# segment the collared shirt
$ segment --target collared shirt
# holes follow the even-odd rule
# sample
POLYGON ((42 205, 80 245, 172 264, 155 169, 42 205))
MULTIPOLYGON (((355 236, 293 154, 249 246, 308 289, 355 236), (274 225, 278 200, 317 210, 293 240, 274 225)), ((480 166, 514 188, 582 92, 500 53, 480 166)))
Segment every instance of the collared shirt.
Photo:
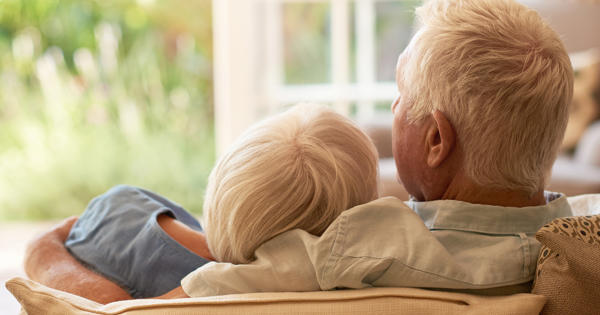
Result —
POLYGON ((410 287, 471 290, 505 287, 532 281, 540 245, 534 238, 535 231, 555 218, 573 215, 566 197, 548 192, 546 205, 529 207, 501 207, 446 200, 427 202, 403 202, 394 198, 382 198, 343 212, 319 238, 301 230, 288 231, 261 245, 255 253, 256 258, 251 264, 239 265, 211 262, 191 273, 182 280, 183 290, 192 297, 253 292, 304 291, 329 290, 339 288, 362 288, 374 286, 391 287, 410 287))

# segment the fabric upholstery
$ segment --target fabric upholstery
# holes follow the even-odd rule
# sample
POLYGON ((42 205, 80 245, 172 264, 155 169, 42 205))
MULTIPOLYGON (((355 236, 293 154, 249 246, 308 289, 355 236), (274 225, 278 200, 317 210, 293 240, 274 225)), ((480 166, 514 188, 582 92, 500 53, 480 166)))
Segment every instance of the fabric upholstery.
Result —
MULTIPOLYGON (((600 121, 588 127, 584 134, 579 142, 577 151, 576 151, 574 159, 579 163, 597 167, 600 171, 600 121)), ((599 93, 599 99, 600 97, 600 91, 599 93)))
POLYGON ((464 294, 406 288, 376 288, 356 290, 343 290, 318 292, 258 293, 213 297, 167 300, 146 299, 116 302, 104 305, 70 294, 49 288, 33 281, 21 278, 15 278, 8 281, 6 286, 23 306, 23 314, 59 314, 63 315, 78 314, 236 314, 352 314, 538 314, 545 302, 545 297, 531 294, 520 294, 498 297, 487 297, 464 294))
POLYGON ((359 125, 372 140, 377 150, 380 159, 389 158, 393 157, 392 148, 391 144, 392 140, 391 126, 392 126, 393 117, 391 114, 392 113, 384 115, 378 115, 367 121, 359 122, 359 125))
POLYGON ((536 237, 543 245, 539 256, 533 293, 546 296, 549 300, 543 311, 543 314, 597 314, 600 309, 600 267, 600 221, 600 215, 572 217, 556 219, 538 231, 536 237))

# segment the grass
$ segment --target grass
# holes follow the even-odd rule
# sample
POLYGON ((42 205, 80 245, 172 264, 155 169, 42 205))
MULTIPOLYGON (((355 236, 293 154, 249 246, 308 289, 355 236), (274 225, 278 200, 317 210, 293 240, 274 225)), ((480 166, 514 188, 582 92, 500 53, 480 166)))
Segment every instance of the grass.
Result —
POLYGON ((210 1, 195 2, 195 15, 203 24, 187 24, 173 18, 178 11, 188 11, 184 1, 173 1, 169 6, 160 1, 6 0, 0 3, 0 220, 47 220, 81 213, 90 199, 113 186, 121 183, 141 186, 164 195, 196 214, 201 212, 206 179, 214 160, 214 139, 212 107, 210 20, 210 1))

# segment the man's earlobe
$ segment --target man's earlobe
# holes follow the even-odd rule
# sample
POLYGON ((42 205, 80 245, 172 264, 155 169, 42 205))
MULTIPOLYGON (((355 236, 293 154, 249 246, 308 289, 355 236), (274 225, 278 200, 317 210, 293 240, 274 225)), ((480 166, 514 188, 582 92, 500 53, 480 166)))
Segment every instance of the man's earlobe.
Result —
POLYGON ((428 150, 427 163, 430 168, 437 168, 451 155, 456 143, 456 136, 454 128, 451 123, 441 111, 436 110, 431 113, 432 120, 431 121, 432 125, 427 132, 427 142, 428 150))

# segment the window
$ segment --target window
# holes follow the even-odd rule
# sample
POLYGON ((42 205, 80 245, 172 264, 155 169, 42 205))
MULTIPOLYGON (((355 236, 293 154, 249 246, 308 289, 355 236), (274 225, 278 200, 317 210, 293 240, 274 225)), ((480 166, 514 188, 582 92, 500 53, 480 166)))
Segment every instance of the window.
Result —
POLYGON ((416 0, 394 1, 380 0, 220 0, 213 2, 215 89, 215 115, 217 152, 221 152, 246 128, 255 121, 265 116, 279 111, 297 102, 316 102, 329 104, 340 112, 358 119, 369 119, 381 111, 387 113, 397 90, 394 81, 396 58, 408 42, 413 32, 414 8, 421 2, 416 0))

